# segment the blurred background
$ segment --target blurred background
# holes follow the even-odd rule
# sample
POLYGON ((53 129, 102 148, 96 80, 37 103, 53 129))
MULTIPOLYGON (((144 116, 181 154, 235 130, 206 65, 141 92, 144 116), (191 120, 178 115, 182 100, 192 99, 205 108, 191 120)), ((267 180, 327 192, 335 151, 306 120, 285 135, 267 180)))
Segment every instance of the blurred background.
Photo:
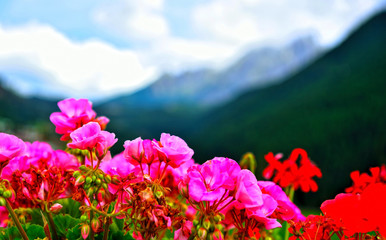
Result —
POLYGON ((123 150, 123 142, 137 137, 157 139, 163 131, 182 137, 195 152, 194 159, 201 163, 216 156, 228 157, 238 161, 245 152, 254 152, 258 162, 257 178, 261 180, 261 171, 266 165, 263 156, 269 152, 281 152, 287 157, 294 148, 304 148, 312 159, 322 170, 323 178, 318 180, 319 192, 297 195, 295 200, 303 206, 318 207, 325 199, 332 198, 351 184, 349 173, 355 170, 365 171, 386 161, 386 0, 294 0, 205 0, 187 1, 169 0, 115 1, 99 0, 67 1, 33 0, 2 0, 0 4, 0 131, 15 134, 27 141, 48 141, 58 147, 63 147, 54 131, 54 127, 49 121, 49 114, 58 110, 57 101, 70 97, 91 99, 98 115, 111 118, 107 130, 115 133, 120 140, 111 151, 118 153, 123 150))

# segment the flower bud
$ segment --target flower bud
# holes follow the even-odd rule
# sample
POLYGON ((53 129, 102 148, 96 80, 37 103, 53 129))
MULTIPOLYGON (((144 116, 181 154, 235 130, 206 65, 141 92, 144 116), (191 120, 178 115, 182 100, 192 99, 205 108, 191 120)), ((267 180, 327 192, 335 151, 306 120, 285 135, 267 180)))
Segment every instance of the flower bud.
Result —
POLYGON ((203 222, 203 224, 202 224, 205 229, 208 230, 210 229, 211 225, 211 223, 209 219, 205 219, 203 222))
POLYGON ((18 219, 20 220, 18 221, 22 224, 25 224, 26 223, 26 219, 24 215, 20 215, 18 219))
POLYGON ((198 237, 202 240, 205 240, 207 235, 207 231, 206 229, 201 227, 198 231, 197 233, 198 237))
POLYGON ((0 197, 0 206, 5 206, 6 204, 6 200, 2 197, 0 197))
POLYGON ((103 201, 105 197, 106 193, 106 191, 102 188, 100 189, 99 189, 98 193, 97 198, 99 201, 103 201))
POLYGON ((188 186, 181 181, 178 185, 178 187, 180 195, 186 198, 189 198, 189 195, 188 186))
POLYGON ((161 198, 163 196, 163 192, 159 189, 155 191, 155 194, 156 198, 161 198))
POLYGON ((92 177, 92 182, 95 182, 97 178, 94 174, 92 177))
POLYGON ((94 232, 97 232, 99 228, 101 225, 99 220, 97 219, 99 218, 93 218, 91 222, 91 226, 94 232))
POLYGON ((214 216, 214 221, 217 223, 223 220, 223 215, 217 214, 214 216))
POLYGON ((88 236, 90 232, 90 228, 88 224, 83 224, 81 227, 81 234, 84 240, 85 239, 88 237, 88 236))
POLYGON ((95 187, 94 189, 94 187, 90 187, 87 191, 87 196, 92 196, 90 195, 94 194, 95 187))
POLYGON ((82 222, 86 222, 88 218, 86 215, 82 215, 80 218, 81 223, 82 222))
POLYGON ((106 183, 110 183, 112 179, 110 175, 105 175, 105 181, 106 183))
POLYGON ((82 174, 78 171, 75 171, 73 174, 74 177, 77 178, 82 174))
POLYGON ((3 197, 6 198, 10 198, 12 196, 12 192, 10 190, 6 190, 3 194, 3 197))
POLYGON ((92 178, 88 176, 87 176, 85 180, 86 183, 90 184, 92 182, 92 178))
POLYGON ((112 178, 112 183, 116 185, 120 183, 119 177, 116 175, 115 174, 112 178))
POLYGON ((85 190, 89 189, 91 186, 91 184, 87 183, 85 183, 83 187, 85 190))
POLYGON ((77 179, 76 177, 75 186, 77 186, 82 185, 85 181, 85 177, 86 176, 83 175, 79 176, 77 179))
POLYGON ((86 171, 88 168, 84 165, 82 165, 78 168, 82 171, 86 171))
POLYGON ((256 161, 255 157, 252 153, 248 152, 243 155, 241 161, 240 159, 240 164, 239 164, 242 169, 248 169, 252 172, 254 173, 256 168, 256 161))
POLYGON ((103 189, 108 190, 108 185, 105 183, 103 183, 102 186, 103 189))
POLYGON ((196 219, 194 219, 193 222, 193 226, 197 226, 199 223, 200 222, 196 219))
POLYGON ((213 240, 224 240, 224 236, 222 232, 218 229, 216 229, 213 234, 212 237, 213 235, 213 240))
POLYGON ((54 213, 58 213, 62 208, 64 206, 60 205, 62 204, 56 203, 52 205, 49 210, 54 213))
POLYGON ((102 182, 101 179, 98 178, 95 182, 96 185, 99 186, 103 183, 102 182))

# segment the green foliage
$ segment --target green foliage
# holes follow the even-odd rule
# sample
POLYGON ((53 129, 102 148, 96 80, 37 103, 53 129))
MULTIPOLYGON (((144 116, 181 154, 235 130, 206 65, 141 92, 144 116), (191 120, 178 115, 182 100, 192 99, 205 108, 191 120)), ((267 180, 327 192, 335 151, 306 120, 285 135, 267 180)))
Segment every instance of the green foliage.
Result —
POLYGON ((55 225, 56 230, 59 237, 65 237, 69 232, 71 230, 74 228, 79 227, 78 223, 79 225, 80 220, 71 216, 67 214, 63 215, 59 214, 53 218, 55 225))
POLYGON ((67 199, 61 199, 57 201, 56 202, 61 204, 63 207, 60 212, 63 213, 69 214, 71 216, 75 218, 79 218, 81 215, 81 211, 80 213, 79 208, 81 205, 80 203, 70 198, 65 198, 67 199))
POLYGON ((68 239, 79 240, 83 240, 83 239, 81 235, 81 230, 79 225, 74 226, 71 230, 70 228, 68 231, 66 237, 68 239))
MULTIPOLYGON (((41 238, 41 239, 45 238, 45 235, 43 227, 39 225, 33 224, 25 224, 27 225, 23 225, 23 227, 29 239, 37 239, 41 238)), ((12 239, 17 240, 22 239, 21 235, 20 235, 18 230, 17 227, 13 226, 11 227, 5 228, 1 228, 0 231, 0 240, 5 240, 12 239)))
POLYGON ((44 231, 43 227, 39 225, 34 224, 30 224, 26 229, 26 233, 29 239, 33 239, 40 238, 42 239, 46 237, 44 231))

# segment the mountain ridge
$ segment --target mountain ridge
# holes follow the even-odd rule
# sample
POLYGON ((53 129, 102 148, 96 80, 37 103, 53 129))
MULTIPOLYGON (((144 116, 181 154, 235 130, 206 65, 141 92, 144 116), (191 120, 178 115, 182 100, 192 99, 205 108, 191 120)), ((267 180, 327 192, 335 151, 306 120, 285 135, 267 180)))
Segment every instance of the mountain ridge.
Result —
POLYGON ((321 53, 321 48, 317 45, 315 40, 311 36, 307 36, 298 39, 283 47, 279 48, 265 47, 252 50, 244 55, 232 64, 222 70, 217 71, 207 68, 191 71, 184 72, 177 75, 165 74, 160 77, 149 86, 129 95, 123 95, 109 100, 101 105, 119 105, 123 108, 128 106, 133 107, 140 105, 140 107, 155 108, 192 107, 211 107, 221 103, 229 101, 249 88, 267 85, 280 80, 287 75, 295 72, 310 62, 321 53))

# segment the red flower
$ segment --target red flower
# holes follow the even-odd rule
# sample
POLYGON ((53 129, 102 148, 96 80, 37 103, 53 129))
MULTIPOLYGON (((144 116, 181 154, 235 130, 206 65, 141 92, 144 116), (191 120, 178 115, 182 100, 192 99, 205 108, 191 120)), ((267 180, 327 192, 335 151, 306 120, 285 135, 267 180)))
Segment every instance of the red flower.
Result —
POLYGON ((371 184, 379 182, 386 183, 386 168, 384 163, 381 167, 376 167, 370 168, 371 176, 366 173, 364 173, 360 174, 359 171, 353 171, 350 175, 351 178, 354 184, 350 187, 344 190, 348 193, 361 193, 365 188, 371 184))
POLYGON ((273 153, 268 153, 265 158, 269 165, 263 172, 263 176, 267 179, 271 178, 274 175, 273 181, 277 183, 283 188, 292 185, 296 191, 299 187, 305 192, 312 191, 317 191, 318 187, 316 183, 312 178, 316 176, 320 178, 322 175, 320 169, 309 159, 306 151, 302 149, 298 148, 293 150, 293 151, 288 159, 282 162, 279 161, 281 155, 274 156, 273 153), (296 162, 300 155, 301 160, 298 166, 296 162))

